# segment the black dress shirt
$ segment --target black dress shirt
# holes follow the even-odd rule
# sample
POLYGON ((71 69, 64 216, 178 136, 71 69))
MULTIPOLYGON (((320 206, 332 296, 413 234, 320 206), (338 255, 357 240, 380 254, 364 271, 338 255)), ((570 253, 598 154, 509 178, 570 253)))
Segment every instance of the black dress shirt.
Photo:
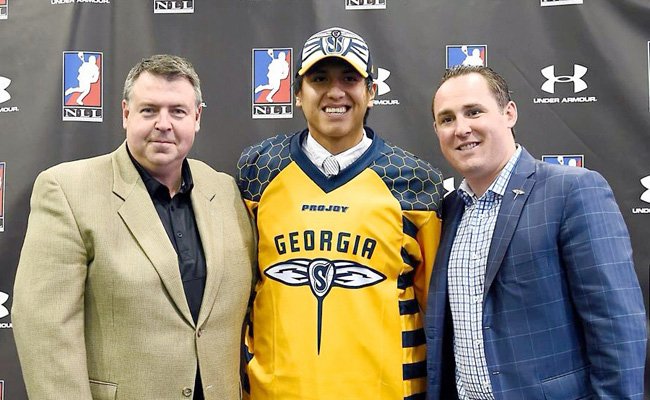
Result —
MULTIPOLYGON (((189 164, 186 159, 183 161, 181 174, 182 182, 179 191, 171 198, 167 187, 151 176, 133 157, 129 151, 129 156, 140 175, 169 238, 177 254, 180 272, 185 294, 191 314, 196 324, 206 283, 206 263, 201 241, 197 226, 190 195, 193 188, 193 182, 189 164)), ((203 395, 200 375, 197 367, 197 376, 195 384, 194 400, 203 400, 203 395)))

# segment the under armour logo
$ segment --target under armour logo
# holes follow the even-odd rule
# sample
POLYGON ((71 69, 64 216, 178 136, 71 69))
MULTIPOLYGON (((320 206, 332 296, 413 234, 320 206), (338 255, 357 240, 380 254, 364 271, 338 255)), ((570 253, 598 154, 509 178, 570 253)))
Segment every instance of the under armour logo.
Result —
POLYGON ((574 71, 573 76, 555 76, 555 65, 548 66, 542 69, 541 74, 548 80, 542 85, 541 89, 546 92, 551 94, 555 93, 555 84, 559 82, 564 83, 573 82, 574 86, 574 93, 577 93, 587 89, 588 86, 585 81, 581 79, 587 72, 588 68, 574 63, 574 71))
POLYGON ((370 268, 355 262, 342 260, 331 261, 323 258, 311 260, 307 259, 294 259, 275 264, 264 271, 265 276, 290 286, 301 286, 308 285, 317 300, 317 350, 320 354, 322 324, 322 314, 323 300, 333 287, 356 289, 374 285, 386 279, 384 275, 370 268))
POLYGON ((11 83, 11 79, 1 76, 0 77, 0 103, 6 102, 7 101, 11 99, 11 95, 5 90, 11 83))
POLYGON ((641 184, 646 188, 646 191, 641 195, 640 199, 646 203, 650 203, 650 175, 645 177, 640 180, 641 184))
POLYGON ((5 316, 9 315, 9 312, 7 308, 2 305, 7 301, 9 297, 8 294, 4 293, 5 292, 0 292, 0 318, 4 318, 5 316))
POLYGON ((445 197, 455 190, 455 179, 454 177, 450 177, 443 180, 443 187, 445 191, 444 196, 445 197))
POLYGON ((385 94, 391 91, 390 87, 385 81, 387 80, 391 73, 390 71, 382 68, 377 68, 377 79, 374 81, 377 85, 377 95, 380 96, 385 94))

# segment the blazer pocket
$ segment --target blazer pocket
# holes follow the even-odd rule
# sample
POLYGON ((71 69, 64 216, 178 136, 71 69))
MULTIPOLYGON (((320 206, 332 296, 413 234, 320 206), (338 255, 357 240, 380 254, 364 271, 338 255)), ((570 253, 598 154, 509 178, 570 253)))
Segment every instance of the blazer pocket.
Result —
POLYGON ((117 388, 117 384, 109 382, 94 380, 90 380, 90 387, 91 393, 93 400, 113 400, 116 398, 117 388))
POLYGON ((551 274, 557 273, 554 271, 549 271, 549 265, 548 263, 549 255, 547 251, 541 251, 533 253, 527 253, 508 257, 503 265, 500 269, 497 275, 502 282, 517 282, 521 283, 545 277, 551 274))
POLYGON ((593 398, 589 378, 589 367, 583 367, 583 368, 569 372, 565 374, 547 379, 542 381, 542 389, 547 400, 585 400, 593 398))

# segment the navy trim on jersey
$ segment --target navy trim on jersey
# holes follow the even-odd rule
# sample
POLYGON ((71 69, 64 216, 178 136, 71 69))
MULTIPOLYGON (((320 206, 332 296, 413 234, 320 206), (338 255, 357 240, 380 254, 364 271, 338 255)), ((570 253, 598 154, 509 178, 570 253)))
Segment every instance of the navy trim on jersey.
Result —
POLYGON ((415 314, 419 312, 419 304, 416 299, 413 299, 409 300, 403 300, 399 301, 399 307, 400 315, 410 315, 415 314))
POLYGON ((404 290, 405 289, 409 287, 413 286, 414 282, 413 271, 404 274, 402 274, 398 276, 397 285, 398 289, 404 290))
POLYGON ((418 268, 419 263, 415 260, 413 260, 411 256, 407 251, 406 249, 402 247, 401 252, 402 259, 405 264, 409 265, 414 269, 418 268))
POLYGON ((380 138, 368 127, 364 127, 367 136, 373 140, 370 146, 355 162, 345 169, 339 174, 328 179, 312 162, 302 150, 302 144, 308 133, 308 128, 291 138, 290 152, 293 160, 308 177, 326 193, 328 193, 344 185, 361 173, 375 161, 381 153, 383 147, 384 141, 380 138))
POLYGON ((418 378, 426 377, 426 361, 422 361, 424 362, 420 362, 408 364, 403 364, 403 379, 408 380, 418 378))
POLYGON ((426 393, 417 393, 412 395, 411 395, 404 398, 404 400, 425 400, 426 398, 426 393))
POLYGON ((423 327, 412 331, 402 331, 402 348, 409 348, 418 346, 422 345, 426 343, 426 338, 423 327))
POLYGON ((418 229, 416 225, 408 219, 405 217, 402 218, 403 222, 403 232, 414 239, 416 239, 417 233, 418 233, 418 229))

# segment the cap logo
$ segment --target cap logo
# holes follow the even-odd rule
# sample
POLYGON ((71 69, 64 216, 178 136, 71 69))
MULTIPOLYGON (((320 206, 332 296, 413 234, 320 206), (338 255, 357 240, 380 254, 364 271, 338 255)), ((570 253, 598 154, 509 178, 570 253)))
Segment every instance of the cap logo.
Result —
POLYGON ((306 42, 303 48, 300 66, 298 73, 301 75, 314 64, 324 58, 331 56, 336 56, 346 60, 350 64, 365 77, 371 72, 371 64, 369 51, 368 47, 363 38, 352 32, 341 28, 331 28, 312 35, 306 42))
POLYGON ((332 32, 331 36, 322 38, 321 41, 321 46, 324 53, 329 55, 333 55, 344 54, 348 49, 350 45, 351 40, 342 36, 340 30, 336 30, 332 32))

